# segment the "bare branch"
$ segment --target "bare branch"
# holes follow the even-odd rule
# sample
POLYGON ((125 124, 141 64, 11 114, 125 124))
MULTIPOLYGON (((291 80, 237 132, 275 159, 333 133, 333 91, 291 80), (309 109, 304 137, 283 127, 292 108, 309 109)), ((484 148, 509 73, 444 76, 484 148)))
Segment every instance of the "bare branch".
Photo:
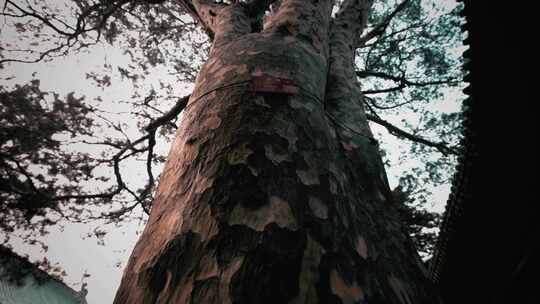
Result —
POLYGON ((179 99, 177 103, 168 111, 160 117, 152 121, 145 129, 148 133, 134 141, 130 142, 124 146, 119 146, 118 144, 107 142, 99 142, 91 144, 102 144, 118 148, 122 148, 112 158, 115 178, 117 186, 115 190, 104 193, 81 195, 71 195, 59 196, 52 198, 53 200, 88 199, 111 198, 118 194, 123 190, 125 190, 132 195, 141 206, 145 213, 149 214, 150 210, 144 200, 149 194, 155 183, 155 179, 152 172, 152 164, 154 156, 153 149, 156 143, 155 136, 156 129, 168 123, 178 115, 186 106, 191 95, 187 95, 179 99), (146 169, 148 176, 148 181, 140 196, 126 186, 122 178, 119 165, 121 161, 133 155, 140 153, 147 151, 146 169), (143 149, 137 149, 134 147, 148 140, 148 146, 143 149), (127 151, 133 151, 131 153, 124 155, 127 151))
POLYGON ((386 128, 390 133, 403 138, 409 139, 409 140, 423 144, 427 146, 433 147, 440 151, 445 156, 449 154, 458 155, 458 151, 455 150, 455 148, 450 147, 449 148, 445 142, 433 142, 407 132, 397 127, 375 115, 365 113, 368 120, 378 124, 386 128))
POLYGON ((191 96, 191 94, 190 94, 179 99, 175 105, 167 112, 160 117, 149 123, 145 129, 148 133, 154 130, 175 118, 186 106, 188 101, 191 96))
POLYGON ((151 188, 152 187, 154 183, 154 179, 152 171, 153 151, 153 149, 156 143, 155 136, 155 130, 154 130, 150 132, 148 140, 149 141, 148 145, 147 164, 147 172, 149 179, 147 188, 151 188))
MULTIPOLYGON (((416 28, 424 27, 426 23, 422 22, 418 22, 413 24, 412 24, 403 28, 390 33, 380 37, 375 41, 371 43, 367 43, 367 41, 360 45, 360 49, 361 48, 373 47, 389 39, 390 38, 402 33, 409 31, 416 28)), ((407 38, 403 39, 398 39, 398 41, 403 41, 407 39, 407 38)))
POLYGON ((58 47, 52 48, 48 50, 41 53, 37 58, 32 60, 14 59, 9 58, 7 59, 1 59, 0 61, 0 65, 4 63, 12 62, 25 63, 36 63, 41 61, 47 57, 54 57, 50 54, 59 53, 62 49, 66 48, 66 50, 73 46, 73 44, 65 43, 61 43, 58 47))
POLYGON ((401 77, 391 75, 384 73, 379 72, 361 71, 357 71, 356 76, 363 78, 371 76, 399 82, 398 86, 377 90, 371 90, 363 91, 364 95, 374 94, 387 93, 401 90, 407 87, 413 86, 418 87, 422 87, 434 85, 451 85, 457 83, 457 80, 451 79, 441 80, 437 80, 425 82, 418 82, 407 80, 404 73, 401 77))
POLYGON ((34 63, 39 62, 55 53, 64 54, 78 43, 80 47, 78 49, 97 43, 100 39, 101 35, 101 30, 104 28, 107 21, 112 15, 124 5, 134 0, 103 1, 99 2, 89 7, 80 13, 77 17, 77 21, 75 26, 70 25, 53 15, 49 15, 46 13, 40 13, 28 3, 26 9, 10 0, 6 0, 3 10, 0 14, 2 16, 16 18, 28 17, 39 21, 45 26, 60 35, 65 37, 67 40, 56 47, 47 50, 41 53, 40 56, 32 60, 26 60, 10 58, 0 60, 0 64, 9 62, 28 63, 34 63), (93 43, 84 43, 80 41, 78 37, 92 31, 97 31, 97 37, 93 43), (93 27, 87 27, 87 18, 93 14, 97 14, 100 19, 93 27), (10 9, 14 10, 15 14, 7 13, 8 4, 10 9), (58 24, 64 25, 65 29, 62 29, 58 24), (56 25, 53 21, 56 21, 56 25))
POLYGON ((13 17, 31 17, 40 20, 45 25, 52 29, 56 32, 62 35, 67 36, 71 36, 74 34, 72 33, 66 32, 62 30, 56 26, 45 17, 38 14, 37 14, 36 10, 30 6, 29 5, 28 10, 26 10, 16 4, 12 1, 10 0, 6 0, 5 6, 4 7, 6 8, 8 4, 12 6, 18 10, 21 14, 22 15, 11 15, 6 13, 2 13, 2 15, 13 17))
POLYGON ((410 3, 410 0, 405 0, 399 4, 394 11, 387 16, 384 20, 363 36, 359 39, 359 46, 363 45, 368 41, 374 38, 383 34, 386 30, 393 18, 401 11, 410 3))
POLYGON ((9 158, 9 160, 14 161, 20 173, 24 175, 33 191, 40 193, 39 189, 36 187, 32 177, 28 171, 21 165, 19 161, 18 161, 14 158, 9 158))
POLYGON ((410 99, 400 103, 389 106, 384 106, 378 105, 376 101, 374 99, 367 96, 364 96, 365 101, 366 100, 365 104, 372 109, 372 113, 373 112, 375 111, 371 108, 376 108, 382 110, 387 110, 397 108, 413 102, 413 99, 410 99))

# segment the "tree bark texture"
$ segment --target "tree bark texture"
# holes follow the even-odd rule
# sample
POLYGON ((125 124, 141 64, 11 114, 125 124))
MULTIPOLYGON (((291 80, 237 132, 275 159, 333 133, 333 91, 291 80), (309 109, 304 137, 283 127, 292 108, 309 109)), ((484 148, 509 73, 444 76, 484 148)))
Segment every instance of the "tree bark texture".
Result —
POLYGON ((363 0, 344 1, 339 12, 331 18, 333 0, 283 0, 278 10, 267 16, 262 31, 252 30, 252 15, 245 4, 223 6, 192 1, 197 17, 214 38, 209 58, 199 74, 160 181, 148 223, 131 256, 115 299, 116 304, 160 303, 435 303, 429 281, 416 251, 397 217, 376 142, 372 138, 362 105, 360 89, 354 74, 353 64, 356 42, 364 26, 371 3, 363 0))

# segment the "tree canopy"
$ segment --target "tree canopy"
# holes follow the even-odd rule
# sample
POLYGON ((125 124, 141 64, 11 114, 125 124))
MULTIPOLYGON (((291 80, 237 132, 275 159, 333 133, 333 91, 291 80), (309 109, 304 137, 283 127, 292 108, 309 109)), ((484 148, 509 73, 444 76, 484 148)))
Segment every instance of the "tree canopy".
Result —
MULTIPOLYGON (((152 196, 166 152, 165 146, 172 138, 182 111, 186 106, 190 88, 208 53, 212 38, 192 15, 191 1, 112 0, 76 0, 54 1, 30 0, 4 0, 0 13, 0 68, 5 71, 0 87, 0 229, 6 240, 13 231, 27 231, 26 240, 35 242, 48 226, 67 221, 86 221, 98 219, 121 222, 146 215, 151 211, 152 196), (64 96, 42 88, 38 77, 26 82, 20 82, 13 72, 22 67, 39 70, 41 65, 61 62, 67 56, 89 57, 100 48, 120 50, 122 56, 113 54, 93 69, 85 71, 88 86, 96 96, 90 96, 74 91, 64 96), (124 100, 116 100, 105 94, 106 90, 123 85, 129 86, 130 95, 124 100), (145 172, 144 179, 132 177, 132 170, 145 172)), ((429 210, 435 188, 449 183, 457 158, 461 131, 460 90, 462 86, 461 56, 463 35, 460 30, 460 6, 450 1, 376 1, 356 57, 356 74, 362 85, 369 120, 378 135, 377 140, 390 174, 398 175, 399 186, 394 192, 402 214, 420 251, 430 255, 440 215, 429 210)), ((234 2, 252 6, 261 1, 213 1, 215 5, 229 5, 234 2)))

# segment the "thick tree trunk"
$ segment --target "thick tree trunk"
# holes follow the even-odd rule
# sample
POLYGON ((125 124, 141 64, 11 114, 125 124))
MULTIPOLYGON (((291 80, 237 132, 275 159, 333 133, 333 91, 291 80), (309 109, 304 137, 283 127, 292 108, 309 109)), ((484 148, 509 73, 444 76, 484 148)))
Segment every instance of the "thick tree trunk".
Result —
POLYGON ((430 303, 434 303, 434 298, 421 262, 399 221, 391 201, 383 167, 361 106, 361 96, 353 72, 354 38, 362 29, 370 5, 369 1, 347 1, 334 19, 330 18, 333 0, 285 0, 276 14, 268 18, 261 32, 251 33, 249 11, 240 5, 212 8, 212 12, 199 1, 194 1, 199 17, 216 38, 209 59, 200 73, 160 181, 149 221, 131 256, 114 303, 430 303))

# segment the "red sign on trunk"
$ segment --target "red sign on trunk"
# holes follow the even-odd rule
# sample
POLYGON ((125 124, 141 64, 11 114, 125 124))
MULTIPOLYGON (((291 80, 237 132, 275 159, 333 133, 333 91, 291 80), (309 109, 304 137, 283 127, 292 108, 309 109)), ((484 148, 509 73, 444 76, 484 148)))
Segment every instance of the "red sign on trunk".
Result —
POLYGON ((278 93, 290 95, 294 95, 298 93, 298 88, 295 84, 293 80, 289 79, 275 77, 268 75, 252 75, 251 82, 249 90, 253 92, 278 93))

